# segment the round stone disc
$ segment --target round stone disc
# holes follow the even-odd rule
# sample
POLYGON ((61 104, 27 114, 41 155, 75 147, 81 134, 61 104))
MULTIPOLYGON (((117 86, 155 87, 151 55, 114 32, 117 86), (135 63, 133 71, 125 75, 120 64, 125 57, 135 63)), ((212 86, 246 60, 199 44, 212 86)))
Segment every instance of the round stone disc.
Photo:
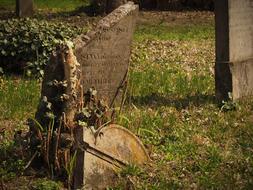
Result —
POLYGON ((92 148, 86 150, 84 158, 84 175, 85 189, 103 189, 110 186, 113 186, 117 177, 116 173, 123 167, 119 167, 119 164, 115 164, 114 160, 109 158, 115 158, 115 160, 119 160, 126 164, 141 165, 145 163, 150 159, 141 141, 131 132, 125 128, 118 125, 113 124, 102 128, 98 130, 95 137, 92 131, 88 127, 84 132, 84 141, 88 143, 92 148), (93 150, 98 150, 97 152, 93 150))

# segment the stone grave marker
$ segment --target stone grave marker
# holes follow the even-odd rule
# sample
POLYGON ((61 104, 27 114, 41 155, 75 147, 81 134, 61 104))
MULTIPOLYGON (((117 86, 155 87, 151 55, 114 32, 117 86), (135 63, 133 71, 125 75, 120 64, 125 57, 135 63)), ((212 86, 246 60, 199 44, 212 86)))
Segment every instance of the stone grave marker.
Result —
POLYGON ((121 102, 123 87, 126 81, 129 63, 131 47, 132 38, 138 10, 137 6, 132 3, 127 3, 114 11, 99 22, 96 29, 85 35, 82 35, 74 41, 75 47, 75 55, 81 67, 81 79, 84 92, 93 87, 98 91, 98 97, 104 100, 111 108, 114 102, 121 102))
POLYGON ((228 93, 231 92, 234 100, 247 96, 253 95, 253 0, 216 0, 215 3, 215 11, 216 33, 216 55, 215 74, 216 96, 218 100, 223 100, 228 99, 228 93))
POLYGON ((29 17, 33 15, 33 0, 16 0, 16 15, 19 17, 29 17))
MULTIPOLYGON (((45 162, 55 166, 55 170, 61 171, 62 166, 71 163, 71 155, 75 161, 75 165, 73 165, 73 180, 70 181, 74 189, 105 189, 106 187, 115 185, 117 176, 114 170, 124 167, 129 164, 143 164, 149 160, 149 156, 140 140, 126 128, 113 124, 108 125, 110 121, 105 123, 80 125, 78 121, 87 122, 78 117, 83 112, 87 96, 85 94, 91 88, 97 89, 97 93, 96 97, 105 101, 108 106, 113 107, 122 100, 122 89, 126 82, 127 78, 131 48, 131 43, 138 12, 138 6, 130 2, 121 6, 100 21, 95 28, 86 34, 80 35, 72 42, 68 41, 59 45, 53 52, 49 63, 45 69, 45 73, 42 85, 41 98, 35 118, 37 122, 44 126, 49 126, 47 131, 50 131, 50 123, 54 118, 54 131, 46 134, 52 143, 51 146, 47 145, 47 149, 53 151, 52 156, 56 159, 51 159, 47 152, 45 156, 45 162), (73 156, 71 150, 75 152, 73 156)), ((31 129, 33 129, 35 135, 41 136, 36 127, 31 124, 31 129)))
MULTIPOLYGON (((138 12, 138 7, 132 3, 130 1, 129 3, 122 5, 100 21, 95 29, 84 35, 79 36, 74 42, 75 46, 74 53, 76 57, 77 61, 80 65, 81 74, 80 79, 84 94, 90 88, 95 88, 99 99, 103 99, 110 107, 115 107, 114 103, 120 103, 123 96, 122 89, 126 82, 127 78, 131 48, 131 44, 136 20, 138 12)), ((108 175, 103 177, 101 174, 105 173, 108 168, 102 165, 101 168, 92 167, 94 159, 90 153, 79 151, 77 153, 76 166, 74 176, 74 189, 85 186, 86 189, 99 188, 105 187, 105 184, 111 184, 114 175, 110 172, 107 172, 108 175)), ((80 142, 84 141, 94 143, 87 136, 87 129, 80 128, 75 131, 76 139, 80 142)))

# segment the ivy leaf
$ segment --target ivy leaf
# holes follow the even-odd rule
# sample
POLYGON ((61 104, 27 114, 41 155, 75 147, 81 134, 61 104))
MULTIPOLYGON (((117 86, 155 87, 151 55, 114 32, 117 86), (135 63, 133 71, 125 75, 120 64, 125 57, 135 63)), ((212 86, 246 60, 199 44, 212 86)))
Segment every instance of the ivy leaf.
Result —
POLYGON ((91 117, 91 115, 88 109, 86 108, 84 108, 81 113, 87 118, 91 117))
POLYGON ((42 101, 46 103, 47 102, 48 102, 47 98, 48 97, 44 96, 42 97, 42 101))
POLYGON ((63 39, 71 39, 77 35, 81 34, 81 30, 75 27, 73 27, 67 24, 58 23, 54 23, 46 21, 34 19, 10 19, 6 20, 0 20, 0 47, 2 47, 0 51, 0 56, 6 56, 10 55, 11 59, 10 62, 16 62, 16 60, 20 60, 20 63, 25 62, 28 64, 24 65, 14 64, 18 67, 20 66, 25 72, 27 76, 36 75, 34 76, 40 77, 44 75, 43 71, 45 66, 49 61, 50 55, 57 44, 61 43, 63 39))
POLYGON ((41 76, 44 76, 44 72, 45 71, 41 70, 39 72, 41 76))
POLYGON ((78 120, 78 125, 83 127, 87 127, 87 123, 83 121, 78 120))
POLYGON ((52 103, 51 102, 47 102, 46 108, 50 110, 52 109, 52 103))
POLYGON ((26 70, 26 76, 30 77, 32 74, 31 70, 26 70))
POLYGON ((7 55, 6 51, 5 50, 1 50, 1 54, 5 56, 7 55))
POLYGON ((54 119, 55 117, 53 113, 51 112, 46 112, 46 117, 48 117, 50 119, 54 119))
POLYGON ((36 50, 36 46, 33 44, 32 43, 31 48, 32 50, 36 50))
POLYGON ((2 67, 0 67, 0 74, 3 74, 4 72, 2 67))
POLYGON ((92 90, 91 92, 92 96, 96 96, 97 95, 97 91, 96 90, 92 90))

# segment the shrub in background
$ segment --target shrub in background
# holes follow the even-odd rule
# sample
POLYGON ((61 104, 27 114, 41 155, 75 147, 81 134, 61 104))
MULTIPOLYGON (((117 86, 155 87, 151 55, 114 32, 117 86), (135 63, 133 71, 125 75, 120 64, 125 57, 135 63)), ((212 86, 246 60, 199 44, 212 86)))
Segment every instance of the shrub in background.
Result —
POLYGON ((43 70, 45 66, 48 62, 52 51, 57 44, 65 40, 68 40, 73 38, 85 30, 68 25, 65 23, 55 23, 33 19, 12 19, 0 21, 0 67, 6 72, 19 72, 17 73, 25 72, 28 76, 32 75, 39 76, 43 76, 43 70))

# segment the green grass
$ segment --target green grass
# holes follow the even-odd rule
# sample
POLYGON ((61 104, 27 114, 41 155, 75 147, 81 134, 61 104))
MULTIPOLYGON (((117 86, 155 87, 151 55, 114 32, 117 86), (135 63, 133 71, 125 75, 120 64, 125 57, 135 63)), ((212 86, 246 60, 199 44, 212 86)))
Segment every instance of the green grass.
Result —
POLYGON ((128 119, 119 119, 122 125, 126 126, 136 133, 149 146, 153 153, 152 158, 154 162, 154 166, 143 171, 147 175, 153 174, 148 178, 139 176, 140 189, 147 186, 147 189, 164 189, 165 184, 170 183, 169 189, 175 186, 185 189, 190 188, 192 184, 201 189, 225 189, 238 188, 247 189, 247 187, 253 187, 253 181, 251 180, 253 173, 253 158, 251 153, 253 145, 251 134, 253 136, 252 121, 247 120, 250 114, 253 106, 252 102, 245 102, 241 104, 241 110, 228 112, 221 112, 218 106, 208 100, 202 105, 195 105, 196 102, 191 102, 189 98, 189 105, 183 108, 179 108, 173 104, 165 105, 167 104, 149 106, 145 104, 127 108, 122 117, 128 119))
POLYGON ((35 4, 37 8, 42 9, 60 11, 64 10, 65 11, 72 11, 79 7, 88 5, 88 0, 35 0, 35 4))
MULTIPOLYGON (((34 0, 34 4, 36 9, 41 9, 55 11, 72 11, 79 7, 84 6, 89 4, 88 0, 34 0)), ((13 0, 0 0, 0 8, 2 7, 10 9, 15 7, 15 1, 13 0)))
POLYGON ((11 0, 0 0, 0 7, 9 8, 11 8, 15 6, 15 1, 11 0))
POLYGON ((33 189, 40 190, 58 190, 62 189, 62 184, 57 183, 54 181, 53 181, 46 179, 40 179, 36 181, 32 184, 33 189))
MULTIPOLYGON (((30 80, 18 77, 9 77, 0 76, 0 130, 3 130, 0 135, 0 172, 1 180, 7 181, 16 179, 18 175, 22 174, 25 163, 21 157, 17 157, 15 153, 14 153, 17 149, 15 142, 13 140, 13 136, 16 131, 23 130, 26 122, 28 118, 33 118, 37 107, 40 94, 40 83, 36 80, 30 80)), ((16 186, 24 189, 23 185, 17 185, 19 183, 15 180, 16 186)), ((12 181, 10 184, 10 189, 14 187, 12 181)))
POLYGON ((164 23, 156 24, 147 23, 143 23, 139 25, 138 24, 137 31, 135 34, 135 40, 140 41, 142 41, 146 39, 161 40, 187 40, 191 39, 200 40, 213 39, 214 37, 214 25, 211 23, 197 24, 193 24, 189 23, 180 25, 172 26, 169 25, 164 23))
MULTIPOLYGON (((253 101, 249 98, 235 104, 228 102, 227 110, 223 110, 215 103, 214 86, 214 25, 209 23, 203 24, 193 24, 170 26, 163 24, 158 25, 148 24, 140 24, 136 32, 132 52, 127 99, 124 111, 117 119, 117 123, 126 127, 135 133, 143 141, 151 155, 152 163, 145 167, 139 168, 131 166, 120 172, 122 177, 118 189, 120 189, 124 183, 130 179, 132 184, 138 189, 249 189, 253 189, 253 126, 253 101)), ((14 120, 18 126, 18 121, 34 115, 39 97, 39 85, 37 81, 3 77, 0 84, 0 119, 14 120)))
POLYGON ((148 150, 152 152, 151 157, 153 161, 152 165, 136 173, 129 171, 128 176, 124 170, 122 181, 126 180, 126 176, 133 181, 137 189, 253 189, 253 158, 252 154, 253 146, 252 136, 253 132, 251 114, 252 116, 253 100, 245 100, 237 104, 226 103, 231 106, 231 111, 223 112, 215 101, 214 88, 214 28, 211 23, 195 25, 191 24, 171 27, 164 25, 155 26, 146 24, 139 25, 135 35, 129 81, 128 101, 124 111, 117 121, 137 134, 148 147, 148 150), (236 110, 232 111, 235 105, 236 110))
POLYGON ((4 78, 0 78, 0 120, 24 120, 28 118, 28 117, 32 117, 36 109, 38 102, 40 91, 39 82, 35 80, 19 79, 12 77, 2 77, 4 78))

